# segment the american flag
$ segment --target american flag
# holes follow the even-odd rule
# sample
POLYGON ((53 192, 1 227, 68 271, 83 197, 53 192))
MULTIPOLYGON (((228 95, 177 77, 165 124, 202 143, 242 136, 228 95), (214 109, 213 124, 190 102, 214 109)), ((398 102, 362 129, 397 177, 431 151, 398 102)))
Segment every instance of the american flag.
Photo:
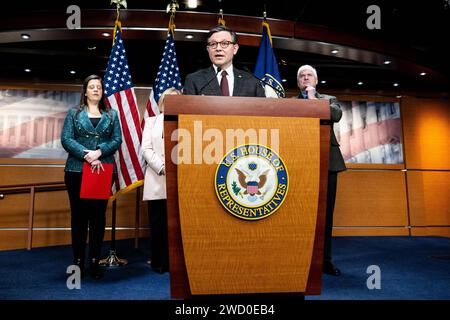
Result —
POLYGON ((116 30, 114 44, 110 56, 104 79, 104 88, 108 103, 111 108, 118 111, 122 132, 122 145, 115 157, 118 174, 113 189, 114 194, 118 191, 125 188, 131 189, 142 184, 144 173, 145 161, 141 154, 140 148, 142 137, 142 131, 139 122, 140 117, 133 86, 120 26, 116 30))
POLYGON ((145 118, 159 114, 159 110, 157 104, 163 92, 167 89, 173 87, 181 91, 182 87, 177 60, 175 47, 172 30, 170 29, 169 31, 160 65, 154 84, 153 90, 151 91, 144 115, 144 119, 141 125, 144 125, 145 118))

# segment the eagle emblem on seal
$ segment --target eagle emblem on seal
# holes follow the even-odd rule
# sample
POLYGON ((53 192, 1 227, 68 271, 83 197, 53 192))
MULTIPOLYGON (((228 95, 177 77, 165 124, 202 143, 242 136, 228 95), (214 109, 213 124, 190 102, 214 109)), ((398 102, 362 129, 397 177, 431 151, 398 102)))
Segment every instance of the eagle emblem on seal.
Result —
POLYGON ((266 183, 267 179, 267 175, 269 172, 269 170, 265 170, 264 172, 260 173, 258 169, 258 165, 254 162, 252 162, 248 164, 249 171, 244 172, 235 167, 235 169, 238 175, 239 184, 246 190, 242 193, 245 195, 250 195, 250 197, 257 195, 262 195, 260 190, 266 183))
POLYGON ((273 150, 263 145, 242 145, 229 150, 229 151, 223 158, 216 169, 215 182, 215 187, 218 198, 225 209, 236 217, 248 220, 257 220, 265 218, 269 216, 281 206, 286 196, 288 188, 288 174, 285 164, 279 155, 273 150))

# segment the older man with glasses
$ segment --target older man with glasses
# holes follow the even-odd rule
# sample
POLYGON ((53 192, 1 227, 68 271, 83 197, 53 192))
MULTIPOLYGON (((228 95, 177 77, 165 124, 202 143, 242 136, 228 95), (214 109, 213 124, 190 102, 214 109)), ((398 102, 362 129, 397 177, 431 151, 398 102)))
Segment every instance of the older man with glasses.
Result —
POLYGON ((342 111, 336 97, 319 93, 315 90, 318 83, 317 70, 310 65, 303 65, 298 69, 297 76, 297 83, 300 90, 299 99, 313 99, 328 100, 330 104, 330 115, 331 119, 330 134, 330 142, 329 161, 327 195, 326 217, 325 226, 324 249, 323 272, 335 276, 339 276, 341 272, 332 262, 332 239, 333 217, 336 195, 338 173, 346 170, 346 166, 335 135, 333 127, 334 123, 339 122, 342 116, 342 111))
POLYGON ((238 69, 233 66, 233 59, 239 48, 237 41, 237 36, 235 32, 224 26, 217 26, 209 31, 206 47, 212 66, 187 75, 184 87, 184 94, 191 95, 233 96, 265 97, 265 93, 264 89, 258 80, 252 75, 247 72, 238 69))

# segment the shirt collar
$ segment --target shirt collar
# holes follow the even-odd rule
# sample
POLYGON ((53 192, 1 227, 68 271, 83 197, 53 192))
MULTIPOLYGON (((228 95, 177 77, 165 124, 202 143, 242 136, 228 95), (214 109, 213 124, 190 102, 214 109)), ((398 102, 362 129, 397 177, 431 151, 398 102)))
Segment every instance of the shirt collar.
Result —
MULTIPOLYGON (((233 65, 231 64, 228 68, 224 69, 221 70, 225 70, 227 72, 228 76, 232 77, 234 76, 233 69, 233 65)), ((217 72, 218 67, 217 66, 213 64, 213 67, 216 74, 217 72)))

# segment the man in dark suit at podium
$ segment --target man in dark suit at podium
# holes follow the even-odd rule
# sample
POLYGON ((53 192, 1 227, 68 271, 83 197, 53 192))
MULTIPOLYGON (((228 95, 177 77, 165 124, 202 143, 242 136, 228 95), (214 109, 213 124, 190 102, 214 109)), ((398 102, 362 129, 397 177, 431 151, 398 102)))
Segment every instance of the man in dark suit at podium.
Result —
POLYGON ((316 91, 316 86, 318 82, 318 77, 315 68, 309 65, 303 65, 298 69, 297 78, 297 83, 300 90, 299 99, 324 99, 329 100, 330 106, 330 115, 332 123, 330 130, 330 153, 329 158, 328 181, 327 196, 326 219, 325 233, 324 256, 323 273, 339 276, 341 274, 340 270, 333 265, 331 258, 331 244, 333 220, 333 214, 336 196, 337 180, 337 173, 346 170, 346 166, 337 141, 333 128, 334 123, 339 121, 342 117, 342 113, 336 97, 321 94, 316 91))
POLYGON ((251 74, 233 67, 233 59, 238 50, 237 37, 235 32, 224 26, 217 26, 209 31, 206 47, 212 64, 209 68, 198 70, 198 71, 187 75, 185 82, 183 94, 189 95, 235 96, 260 97, 265 97, 265 93, 264 89, 256 77, 251 74))

